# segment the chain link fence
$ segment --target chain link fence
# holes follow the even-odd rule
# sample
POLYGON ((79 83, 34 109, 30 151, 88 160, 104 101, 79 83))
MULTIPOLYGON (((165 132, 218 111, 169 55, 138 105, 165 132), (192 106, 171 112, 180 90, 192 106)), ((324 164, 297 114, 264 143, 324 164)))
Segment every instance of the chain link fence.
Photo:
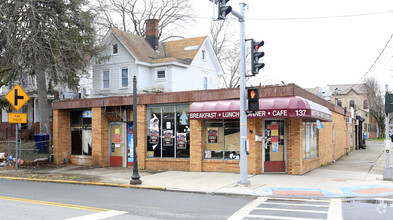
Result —
POLYGON ((23 164, 24 160, 25 161, 50 160, 50 155, 49 140, 30 141, 24 142, 20 140, 17 147, 16 141, 7 140, 9 141, 0 141, 0 154, 4 153, 6 160, 0 162, 0 166, 5 166, 8 164, 18 161, 19 164, 23 164))

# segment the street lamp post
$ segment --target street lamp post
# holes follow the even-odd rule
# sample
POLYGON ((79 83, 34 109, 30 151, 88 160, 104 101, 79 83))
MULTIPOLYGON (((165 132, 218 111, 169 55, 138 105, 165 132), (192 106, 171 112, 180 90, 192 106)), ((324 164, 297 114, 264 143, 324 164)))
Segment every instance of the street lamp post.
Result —
POLYGON ((133 185, 137 185, 142 183, 138 171, 137 151, 137 80, 135 75, 133 78, 133 173, 131 177, 130 184, 133 185))

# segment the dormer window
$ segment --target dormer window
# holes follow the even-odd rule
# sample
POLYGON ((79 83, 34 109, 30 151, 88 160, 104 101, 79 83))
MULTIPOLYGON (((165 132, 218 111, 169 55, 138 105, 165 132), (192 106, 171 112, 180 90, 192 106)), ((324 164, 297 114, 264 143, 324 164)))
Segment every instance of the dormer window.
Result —
POLYGON ((202 51, 202 60, 205 60, 205 52, 207 51, 203 50, 202 51))
POLYGON ((113 54, 118 54, 118 44, 113 44, 112 46, 112 50, 113 54))

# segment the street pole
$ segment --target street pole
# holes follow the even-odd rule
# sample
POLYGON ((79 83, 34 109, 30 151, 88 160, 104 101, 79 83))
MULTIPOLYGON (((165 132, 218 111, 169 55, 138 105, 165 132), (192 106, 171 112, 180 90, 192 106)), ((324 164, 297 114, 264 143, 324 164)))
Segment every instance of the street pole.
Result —
POLYGON ((220 20, 225 19, 225 16, 229 13, 237 17, 240 25, 240 61, 240 123, 240 160, 239 164, 240 172, 240 179, 238 183, 243 184, 246 186, 251 185, 247 178, 248 174, 247 161, 247 125, 246 102, 246 67, 245 44, 245 16, 244 9, 247 3, 239 3, 240 7, 240 13, 225 6, 225 4, 229 1, 225 0, 216 1, 210 0, 216 5, 218 1, 219 13, 221 13, 220 8, 222 6, 224 10, 231 9, 228 11, 222 11, 226 14, 223 16, 219 15, 218 19, 220 20))
POLYGON ((244 9, 246 5, 245 3, 240 3, 240 14, 238 17, 236 12, 237 11, 232 11, 232 14, 239 18, 240 28, 240 165, 239 163, 240 169, 240 179, 239 183, 247 186, 251 184, 248 180, 247 153, 247 126, 246 103, 246 82, 245 78, 246 76, 246 72, 245 41, 245 28, 244 9))
MULTIPOLYGON (((386 167, 384 167, 383 172, 383 180, 392 180, 392 169, 393 168, 389 167, 389 153, 390 149, 391 141, 389 138, 389 113, 387 112, 385 112, 385 141, 386 159, 386 167)), ((388 93, 388 85, 385 85, 385 91, 387 95, 388 93)), ((385 99, 387 98, 386 96, 385 99)))
POLYGON ((133 173, 131 177, 130 184, 133 185, 138 185, 142 183, 138 171, 137 151, 137 80, 135 75, 133 78, 133 173))
POLYGON ((18 156, 19 158, 18 151, 18 123, 16 123, 16 142, 15 140, 16 147, 16 151, 15 155, 16 153, 15 157, 16 155, 15 159, 16 160, 15 167, 17 172, 18 168, 18 156))

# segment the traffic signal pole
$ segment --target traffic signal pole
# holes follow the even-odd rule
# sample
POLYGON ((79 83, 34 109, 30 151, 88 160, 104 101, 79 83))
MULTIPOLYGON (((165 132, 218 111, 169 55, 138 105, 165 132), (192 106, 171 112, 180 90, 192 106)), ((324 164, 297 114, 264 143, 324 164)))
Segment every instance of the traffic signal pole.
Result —
POLYGON ((239 163, 240 169, 240 179, 239 183, 247 186, 251 184, 248 179, 247 149, 247 126, 246 103, 246 67, 245 44, 245 28, 244 9, 247 3, 240 3, 240 14, 233 10, 232 14, 238 18, 240 26, 240 165, 239 163))
POLYGON ((247 126, 246 103, 246 67, 245 44, 245 23, 244 14, 246 3, 239 3, 240 7, 240 12, 233 10, 231 6, 227 6, 228 0, 208 0, 217 5, 217 20, 226 20, 226 15, 230 13, 236 17, 237 17, 240 25, 240 88, 240 161, 239 165, 240 169, 240 179, 239 183, 247 186, 251 184, 248 180, 247 153, 247 126))
MULTIPOLYGON (((392 180, 392 167, 389 166, 389 154, 391 143, 391 141, 389 135, 389 109, 387 112, 386 109, 388 109, 389 108, 385 108, 385 141, 386 161, 386 167, 384 167, 383 172, 383 180, 392 180)), ((385 97, 388 101, 387 103, 385 100, 385 105, 389 106, 390 105, 389 101, 390 102, 388 89, 388 85, 385 85, 386 96, 385 97)))

